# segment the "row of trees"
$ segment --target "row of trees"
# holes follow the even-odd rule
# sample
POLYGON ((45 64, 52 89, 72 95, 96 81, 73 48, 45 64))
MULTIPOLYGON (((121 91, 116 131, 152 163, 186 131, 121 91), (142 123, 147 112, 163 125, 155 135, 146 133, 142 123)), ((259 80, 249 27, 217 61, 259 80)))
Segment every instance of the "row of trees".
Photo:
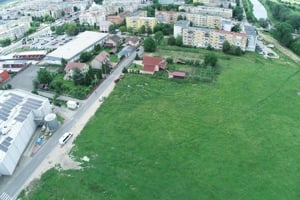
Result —
POLYGON ((300 28, 300 16, 299 12, 295 12, 295 11, 284 4, 278 3, 268 0, 266 2, 266 3, 274 18, 279 21, 271 32, 274 37, 283 45, 289 48, 298 55, 300 55, 300 39, 298 38, 294 39, 293 37, 293 33, 298 32, 299 32, 300 28))

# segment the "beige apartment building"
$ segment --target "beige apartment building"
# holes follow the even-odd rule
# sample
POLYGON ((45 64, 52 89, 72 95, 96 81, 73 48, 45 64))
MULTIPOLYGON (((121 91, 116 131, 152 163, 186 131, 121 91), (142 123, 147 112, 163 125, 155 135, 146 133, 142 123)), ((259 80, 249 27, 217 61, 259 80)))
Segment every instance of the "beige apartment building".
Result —
POLYGON ((231 32, 223 30, 219 30, 204 28, 192 27, 188 27, 182 29, 183 44, 192 46, 205 48, 209 46, 209 45, 216 49, 222 49, 222 48, 224 41, 228 41, 230 44, 240 48, 244 51, 246 50, 247 42, 247 35, 244 33, 231 32))
POLYGON ((155 13, 155 17, 159 23, 176 23, 179 16, 180 16, 186 20, 191 22, 193 26, 205 27, 210 28, 214 28, 221 29, 222 27, 222 17, 218 16, 209 15, 205 14, 193 13, 182 12, 166 11, 160 11, 156 10, 155 13))
POLYGON ((145 17, 134 16, 130 17, 126 17, 126 27, 128 28, 132 28, 136 31, 141 27, 144 25, 146 28, 149 27, 153 30, 155 25, 157 24, 157 19, 153 17, 145 17))

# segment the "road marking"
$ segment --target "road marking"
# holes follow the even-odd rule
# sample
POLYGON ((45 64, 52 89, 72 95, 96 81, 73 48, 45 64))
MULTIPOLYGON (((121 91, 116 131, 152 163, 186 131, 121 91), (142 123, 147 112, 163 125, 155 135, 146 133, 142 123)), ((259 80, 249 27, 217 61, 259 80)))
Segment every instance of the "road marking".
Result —
POLYGON ((0 200, 12 200, 12 199, 7 193, 3 192, 0 197, 0 200))

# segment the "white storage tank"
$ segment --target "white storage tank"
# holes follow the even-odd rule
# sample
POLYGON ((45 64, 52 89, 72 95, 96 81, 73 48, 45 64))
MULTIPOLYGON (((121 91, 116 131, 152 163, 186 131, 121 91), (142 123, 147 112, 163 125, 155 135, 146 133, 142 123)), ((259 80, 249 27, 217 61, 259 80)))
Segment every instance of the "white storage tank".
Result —
POLYGON ((56 131, 59 125, 56 115, 57 114, 51 113, 47 115, 46 115, 44 119, 45 121, 45 123, 47 127, 50 131, 56 131))

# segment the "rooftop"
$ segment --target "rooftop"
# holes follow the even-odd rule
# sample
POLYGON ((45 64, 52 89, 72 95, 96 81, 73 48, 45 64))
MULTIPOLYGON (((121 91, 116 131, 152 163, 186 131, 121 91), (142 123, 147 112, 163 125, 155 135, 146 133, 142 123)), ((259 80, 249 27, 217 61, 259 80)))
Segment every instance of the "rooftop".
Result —
POLYGON ((59 47, 54 51, 48 54, 47 57, 63 58, 67 60, 71 59, 78 54, 94 44, 108 36, 108 34, 106 33, 102 33, 90 31, 86 31, 78 35, 72 40, 64 45, 59 47))
POLYGON ((7 150, 12 141, 18 135, 19 131, 23 126, 22 125, 28 117, 30 113, 41 108, 45 101, 48 101, 48 99, 20 90, 15 89, 11 90, 4 90, 0 91, 0 161, 1 161, 7 150))

